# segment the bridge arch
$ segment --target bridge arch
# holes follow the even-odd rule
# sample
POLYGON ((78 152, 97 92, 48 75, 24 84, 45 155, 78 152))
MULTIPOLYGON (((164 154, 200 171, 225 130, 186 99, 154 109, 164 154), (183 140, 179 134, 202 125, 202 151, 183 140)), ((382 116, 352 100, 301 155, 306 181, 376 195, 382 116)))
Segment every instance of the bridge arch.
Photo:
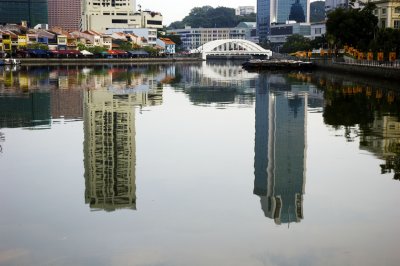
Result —
POLYGON ((192 50, 191 49, 191 53, 201 53, 204 60, 206 59, 207 55, 263 55, 269 58, 272 56, 272 52, 263 48, 260 46, 250 41, 242 39, 224 39, 222 40, 215 40, 204 44, 196 49, 192 50))

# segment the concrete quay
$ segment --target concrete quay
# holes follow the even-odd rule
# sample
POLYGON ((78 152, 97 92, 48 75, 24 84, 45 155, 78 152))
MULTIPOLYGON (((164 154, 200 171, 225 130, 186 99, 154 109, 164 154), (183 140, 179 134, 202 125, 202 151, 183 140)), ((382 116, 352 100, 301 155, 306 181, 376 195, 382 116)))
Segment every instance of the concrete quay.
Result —
POLYGON ((315 65, 317 69, 335 71, 350 74, 356 74, 362 76, 377 78, 396 80, 400 80, 400 65, 398 62, 393 64, 389 63, 382 63, 363 61, 351 61, 339 60, 330 58, 326 58, 320 59, 310 59, 315 65))

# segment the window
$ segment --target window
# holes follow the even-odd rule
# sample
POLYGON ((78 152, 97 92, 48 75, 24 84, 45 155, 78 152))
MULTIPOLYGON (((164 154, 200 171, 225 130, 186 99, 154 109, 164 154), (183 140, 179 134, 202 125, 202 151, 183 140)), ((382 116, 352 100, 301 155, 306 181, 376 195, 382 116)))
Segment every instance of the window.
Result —
POLYGON ((400 20, 394 20, 394 28, 396 29, 400 29, 400 20))
POLYGON ((394 10, 395 13, 400 13, 400 7, 396 7, 394 10))
POLYGON ((386 8, 382 8, 382 14, 386 14, 386 8))
POLYGON ((122 19, 112 19, 112 23, 122 23, 127 24, 128 22, 128 20, 124 19, 126 20, 122 19))
POLYGON ((386 26, 386 19, 381 19, 381 28, 385 28, 386 26))

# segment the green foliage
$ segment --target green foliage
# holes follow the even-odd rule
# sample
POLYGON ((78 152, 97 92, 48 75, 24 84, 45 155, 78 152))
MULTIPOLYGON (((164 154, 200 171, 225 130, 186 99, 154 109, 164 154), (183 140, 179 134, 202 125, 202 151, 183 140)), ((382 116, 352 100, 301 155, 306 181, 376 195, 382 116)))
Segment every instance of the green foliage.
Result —
POLYGON ((129 41, 125 41, 119 40, 121 41, 116 42, 118 41, 114 42, 119 45, 119 50, 129 51, 132 50, 132 43, 128 42, 129 41))
POLYGON ((328 46, 328 41, 326 37, 326 35, 322 35, 317 37, 313 40, 310 41, 311 48, 316 48, 314 49, 323 48, 327 48, 328 46))
POLYGON ((107 48, 98 46, 94 46, 96 47, 88 47, 86 50, 94 54, 99 54, 99 53, 107 51, 107 48))
POLYGON ((307 51, 311 49, 311 43, 309 39, 303 36, 298 34, 294 34, 294 35, 289 36, 280 51, 280 52, 285 53, 290 53, 298 51, 307 51))
POLYGON ((377 32, 376 39, 374 42, 372 42, 370 46, 371 50, 375 51, 382 50, 387 56, 388 52, 390 52, 394 51, 398 55, 400 52, 400 30, 398 29, 386 28, 385 29, 381 29, 377 32))
POLYGON ((230 27, 234 27, 241 22, 256 22, 256 15, 252 14, 245 16, 235 16, 235 9, 231 8, 224 7, 220 7, 214 8, 210 6, 204 6, 202 7, 197 7, 193 8, 189 14, 181 21, 176 21, 170 24, 168 28, 172 29, 183 28, 186 26, 190 26, 193 28, 197 28, 201 27, 205 28, 218 27, 216 28, 230 27))
POLYGON ((87 48, 84 44, 80 43, 79 44, 78 42, 77 47, 79 51, 87 50, 87 48))
POLYGON ((397 55, 400 53, 400 30, 388 28, 380 29, 377 27, 378 21, 377 17, 373 13, 376 7, 373 3, 368 3, 362 10, 358 9, 337 9, 328 14, 328 20, 326 25, 327 31, 327 42, 331 45, 340 48, 347 44, 347 45, 352 46, 362 51, 366 51, 370 50, 374 52, 383 51, 387 56, 388 52, 395 51, 397 55))
POLYGON ((158 54, 158 50, 154 48, 149 46, 145 46, 144 48, 143 46, 143 50, 144 50, 149 53, 150 56, 157 56, 158 54))
POLYGON ((328 14, 328 18, 326 25, 327 34, 331 40, 333 45, 337 47, 341 47, 346 44, 352 45, 356 48, 363 50, 367 50, 370 43, 374 38, 374 35, 377 29, 378 18, 372 13, 376 5, 369 3, 362 10, 358 9, 348 9, 338 8, 328 14))
POLYGON ((310 4, 310 21, 313 22, 318 22, 325 21, 325 1, 315 1, 310 4))
POLYGON ((35 49, 48 50, 48 45, 47 45, 40 43, 31 43, 33 44, 30 44, 26 47, 29 49, 35 49))

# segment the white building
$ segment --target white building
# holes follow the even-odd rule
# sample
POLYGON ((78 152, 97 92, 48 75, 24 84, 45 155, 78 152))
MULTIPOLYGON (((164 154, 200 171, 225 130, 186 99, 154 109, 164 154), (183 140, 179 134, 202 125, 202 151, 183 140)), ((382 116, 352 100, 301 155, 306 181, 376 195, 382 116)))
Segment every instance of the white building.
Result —
POLYGON ((321 37, 321 36, 326 34, 326 23, 324 22, 318 22, 316 23, 311 23, 310 26, 311 27, 310 34, 310 39, 315 39, 317 37, 321 37))
POLYGON ((241 16, 248 15, 252 13, 255 13, 255 7, 253 6, 238 6, 240 7, 236 8, 235 13, 237 16, 241 16))
POLYGON ((187 27, 184 29, 176 29, 167 31, 170 34, 176 34, 180 36, 182 42, 182 46, 183 50, 190 50, 195 49, 208 42, 216 40, 231 39, 246 39, 250 41, 255 41, 254 36, 251 36, 251 32, 253 28, 249 26, 250 27, 246 27, 224 28, 195 28, 187 27), (246 37, 249 36, 249 39, 246 37))
POLYGON ((138 27, 140 24, 140 19, 138 22, 136 16, 134 16, 135 10, 135 0, 119 0, 115 1, 105 0, 82 0, 82 21, 81 30, 93 30, 101 32, 105 32, 106 28, 112 27, 116 28, 117 27, 123 28, 130 27, 138 27))
POLYGON ((282 44, 286 42, 287 37, 296 34, 302 35, 302 36, 310 38, 311 34, 311 27, 310 23, 289 23, 285 24, 281 24, 271 25, 271 33, 269 37, 268 38, 271 43, 278 44, 282 44))
POLYGON ((158 12, 154 12, 149 10, 143 10, 145 11, 140 11, 141 19, 141 28, 149 28, 162 29, 163 27, 162 23, 163 19, 163 18, 162 14, 158 12))

